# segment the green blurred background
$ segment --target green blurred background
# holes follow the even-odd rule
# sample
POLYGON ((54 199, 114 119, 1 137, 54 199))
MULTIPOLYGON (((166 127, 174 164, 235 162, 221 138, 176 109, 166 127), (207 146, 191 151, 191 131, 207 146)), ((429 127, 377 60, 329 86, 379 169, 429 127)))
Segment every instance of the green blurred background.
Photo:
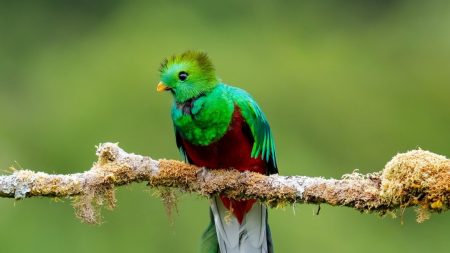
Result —
MULTIPOLYGON (((218 2, 214 1, 56 1, 1 1, 0 10, 0 169, 12 166, 56 173, 73 173, 88 169, 95 160, 95 145, 105 141, 119 142, 125 150, 154 157, 179 159, 169 114, 171 99, 169 94, 159 94, 154 90, 159 79, 157 70, 164 57, 190 49, 202 49, 210 54, 222 79, 226 82, 246 89, 255 97, 269 118, 276 140, 281 174, 338 177, 355 169, 365 173, 378 170, 395 154, 419 147, 450 156, 450 3, 442 1, 237 1, 218 2)), ((208 200, 192 195, 182 195, 173 226, 169 221, 160 202, 144 184, 119 188, 118 205, 114 211, 103 211, 104 224, 97 226, 82 224, 75 218, 69 200, 29 199, 21 201, 0 198, 0 252, 196 252, 200 236, 208 221, 208 200)), ((323 206, 319 216, 314 216, 317 206, 299 205, 294 208, 275 209, 269 212, 276 252, 443 252, 449 250, 449 214, 435 215, 423 224, 416 224, 414 209, 407 210, 402 220, 361 214, 349 208, 323 206)))

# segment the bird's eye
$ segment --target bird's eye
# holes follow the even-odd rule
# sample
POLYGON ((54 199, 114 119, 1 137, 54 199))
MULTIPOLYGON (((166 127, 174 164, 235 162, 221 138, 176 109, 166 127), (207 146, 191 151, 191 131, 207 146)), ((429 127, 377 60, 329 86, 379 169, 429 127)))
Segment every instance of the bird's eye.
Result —
POLYGON ((188 78, 188 73, 184 71, 180 71, 182 72, 179 72, 178 76, 179 80, 184 81, 188 78))

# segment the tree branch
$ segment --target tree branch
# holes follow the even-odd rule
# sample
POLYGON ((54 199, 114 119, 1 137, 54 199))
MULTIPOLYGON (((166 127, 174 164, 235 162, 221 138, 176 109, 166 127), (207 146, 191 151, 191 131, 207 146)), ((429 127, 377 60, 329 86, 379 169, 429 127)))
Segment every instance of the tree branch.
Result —
POLYGON ((377 212, 381 214, 413 206, 419 207, 418 222, 428 219, 428 213, 447 211, 450 205, 450 160, 443 156, 421 150, 416 150, 396 155, 385 167, 383 171, 365 175, 355 172, 345 175, 340 179, 327 179, 320 177, 265 175, 249 172, 242 173, 235 170, 209 170, 173 160, 154 160, 149 157, 127 153, 112 142, 99 145, 97 151, 98 161, 87 172, 64 175, 55 175, 27 170, 18 170, 9 175, 0 176, 0 196, 18 199, 37 196, 52 197, 73 197, 76 215, 86 222, 95 223, 99 221, 99 210, 102 205, 114 209, 115 203, 114 190, 116 186, 145 181, 151 186, 161 190, 163 199, 169 206, 174 203, 168 188, 176 188, 184 192, 196 193, 207 197, 220 194, 237 199, 257 198, 271 206, 300 203, 317 204, 325 203, 335 206, 346 206, 365 212, 377 212))

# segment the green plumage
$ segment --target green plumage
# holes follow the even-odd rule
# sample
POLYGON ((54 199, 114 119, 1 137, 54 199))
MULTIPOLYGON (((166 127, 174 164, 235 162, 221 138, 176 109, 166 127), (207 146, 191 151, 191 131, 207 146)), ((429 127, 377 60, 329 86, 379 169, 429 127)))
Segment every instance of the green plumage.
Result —
POLYGON ((222 85, 214 87, 207 95, 200 97, 193 102, 190 113, 183 112, 183 106, 181 106, 175 102, 172 108, 172 118, 177 131, 179 131, 185 139, 189 140, 193 144, 206 146, 217 140, 224 135, 228 128, 234 108, 234 103, 225 94, 225 86, 222 85))
POLYGON ((230 87, 232 99, 240 109, 243 116, 249 126, 251 130, 255 141, 253 147, 251 155, 254 158, 261 156, 262 159, 268 162, 272 162, 276 168, 275 145, 268 122, 265 115, 255 101, 248 93, 241 89, 230 87))
POLYGON ((181 103, 210 91, 218 82, 213 65, 212 64, 205 53, 192 51, 188 51, 180 55, 176 55, 164 60, 160 67, 161 75, 161 81, 173 89, 172 90, 176 102, 181 103), (178 74, 182 71, 189 73, 189 77, 183 81, 179 80, 178 74))
POLYGON ((256 158, 260 156, 267 161, 271 160, 272 164, 276 164, 275 153, 275 146, 269 125, 264 114, 251 96, 244 90, 220 83, 218 83, 209 92, 192 102, 192 108, 189 114, 184 111, 182 106, 175 101, 172 108, 172 118, 176 129, 182 136, 193 144, 206 146, 222 138, 228 129, 235 106, 239 108, 246 122, 249 126, 252 132, 255 141, 252 151, 252 157, 256 158))
POLYGON ((164 60, 160 67, 161 75, 161 81, 170 88, 174 96, 174 103, 172 107, 172 117, 175 128, 184 138, 196 145, 208 145, 222 137, 227 131, 235 106, 238 106, 246 122, 250 127, 255 141, 252 152, 252 157, 256 158, 261 155, 264 160, 269 161, 275 165, 276 163, 274 142, 272 136, 266 117, 255 101, 248 93, 241 89, 226 85, 220 82, 216 76, 214 67, 205 53, 192 51, 188 51, 180 55, 176 55, 164 60), (179 80, 178 74, 182 71, 189 73, 188 78, 183 81, 179 80), (190 111, 186 113, 185 102, 191 100, 190 111))

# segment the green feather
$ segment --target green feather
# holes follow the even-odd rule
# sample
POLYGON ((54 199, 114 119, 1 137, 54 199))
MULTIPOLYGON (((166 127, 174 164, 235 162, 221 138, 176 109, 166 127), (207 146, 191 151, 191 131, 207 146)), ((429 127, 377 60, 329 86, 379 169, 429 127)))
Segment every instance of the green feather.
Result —
POLYGON ((191 114, 185 113, 182 107, 179 106, 177 102, 174 103, 172 109, 172 118, 177 132, 185 139, 195 145, 199 145, 206 146, 219 139, 224 136, 230 123, 234 108, 233 102, 229 97, 225 95, 226 89, 226 85, 218 85, 214 89, 203 96, 195 100, 192 105, 191 114))
POLYGON ((229 87, 232 91, 233 99, 240 109, 243 116, 250 128, 255 139, 251 155, 253 158, 257 158, 261 155, 261 158, 269 163, 274 166, 274 171, 270 171, 270 173, 277 173, 276 169, 277 167, 275 152, 275 146, 269 124, 264 114, 254 99, 245 91, 241 89, 233 87, 229 87))

